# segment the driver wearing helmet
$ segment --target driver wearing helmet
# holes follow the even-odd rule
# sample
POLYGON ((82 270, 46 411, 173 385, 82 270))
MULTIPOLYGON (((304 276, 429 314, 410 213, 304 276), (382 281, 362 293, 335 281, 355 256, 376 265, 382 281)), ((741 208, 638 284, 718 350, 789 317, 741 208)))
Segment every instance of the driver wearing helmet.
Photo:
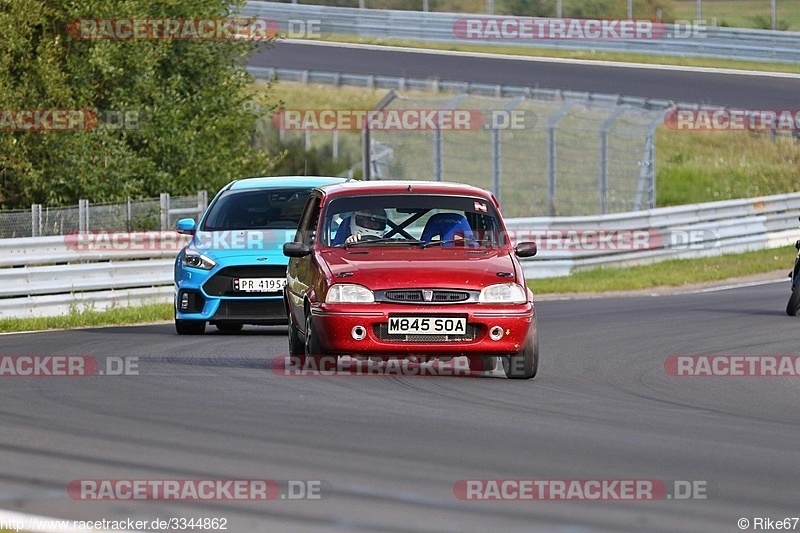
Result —
POLYGON ((362 209, 354 212, 350 218, 350 235, 345 239, 345 244, 359 241, 363 239, 378 239, 383 237, 387 221, 387 216, 385 210, 381 208, 371 208, 369 209, 362 209))

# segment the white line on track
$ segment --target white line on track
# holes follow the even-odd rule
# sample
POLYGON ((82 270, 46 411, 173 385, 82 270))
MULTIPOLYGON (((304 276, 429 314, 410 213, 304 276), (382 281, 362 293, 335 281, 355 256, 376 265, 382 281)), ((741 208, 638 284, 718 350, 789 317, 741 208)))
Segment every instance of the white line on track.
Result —
POLYGON ((777 279, 762 281, 750 282, 727 285, 683 292, 675 293, 673 294, 700 294, 716 292, 734 289, 765 285, 786 282, 790 279, 787 277, 777 279))
POLYGON ((349 43, 296 39, 284 39, 279 42, 336 48, 345 48, 381 51, 390 51, 434 55, 483 58, 501 60, 570 64, 619 68, 708 73, 741 76, 778 78, 800 79, 800 73, 775 72, 706 67, 654 64, 600 60, 544 57, 476 52, 431 49, 397 46, 349 43))
POLYGON ((562 295, 555 293, 551 293, 533 297, 536 302, 553 301, 582 300, 608 298, 656 297, 691 295, 708 293, 779 283, 788 281, 788 277, 778 279, 758 281, 715 286, 702 289, 695 289, 684 291, 677 290, 673 292, 650 292, 646 289, 627 291, 612 291, 608 293, 577 293, 562 295))

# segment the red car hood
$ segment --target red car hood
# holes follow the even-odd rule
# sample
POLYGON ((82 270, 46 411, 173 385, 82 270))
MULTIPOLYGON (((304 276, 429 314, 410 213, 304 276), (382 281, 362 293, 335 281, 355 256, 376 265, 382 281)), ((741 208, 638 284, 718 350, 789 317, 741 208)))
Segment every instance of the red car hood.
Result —
POLYGON ((371 248, 357 247, 346 250, 339 248, 323 250, 321 259, 326 263, 335 282, 347 282, 361 284, 373 290, 400 288, 443 288, 480 289, 490 284, 514 282, 517 278, 510 250, 501 249, 479 250, 466 248, 371 248), (509 272, 512 277, 500 277, 497 272, 509 272))

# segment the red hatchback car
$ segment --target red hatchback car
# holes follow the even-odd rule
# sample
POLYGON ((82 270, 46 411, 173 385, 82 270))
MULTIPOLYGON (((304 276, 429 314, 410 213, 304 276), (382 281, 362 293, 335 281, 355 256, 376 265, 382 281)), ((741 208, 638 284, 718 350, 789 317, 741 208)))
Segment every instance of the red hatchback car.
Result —
POLYGON ((496 357, 500 357, 507 377, 529 379, 536 375, 539 361, 537 327, 532 291, 527 288, 518 258, 536 255, 536 243, 521 243, 512 249, 500 214, 498 202, 490 192, 471 186, 451 183, 382 181, 378 182, 350 182, 314 189, 305 206, 294 242, 284 244, 284 254, 290 258, 284 295, 289 321, 290 355, 302 357, 349 356, 446 358, 468 356, 472 369, 493 369, 496 357))

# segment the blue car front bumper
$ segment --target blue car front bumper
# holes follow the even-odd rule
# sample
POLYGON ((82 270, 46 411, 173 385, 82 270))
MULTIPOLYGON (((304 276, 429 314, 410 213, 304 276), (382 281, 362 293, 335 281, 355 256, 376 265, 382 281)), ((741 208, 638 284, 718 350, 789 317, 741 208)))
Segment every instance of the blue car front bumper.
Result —
POLYGON ((175 319, 185 321, 201 321, 213 323, 228 322, 263 325, 276 325, 287 324, 287 320, 282 292, 256 293, 246 293, 235 291, 233 280, 239 278, 286 278, 286 264, 257 264, 253 261, 226 262, 218 265, 210 270, 188 267, 182 264, 180 255, 175 263, 175 319))

